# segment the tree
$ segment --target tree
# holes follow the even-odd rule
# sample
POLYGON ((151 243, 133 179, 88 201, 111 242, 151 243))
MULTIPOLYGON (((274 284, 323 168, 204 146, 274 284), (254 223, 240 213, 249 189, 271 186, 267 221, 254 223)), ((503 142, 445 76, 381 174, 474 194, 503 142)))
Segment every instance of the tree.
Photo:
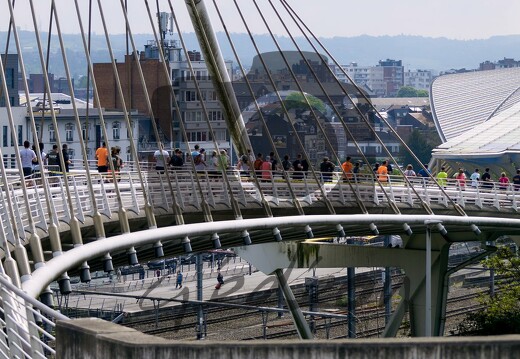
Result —
POLYGON ((294 92, 290 94, 285 98, 285 105, 287 110, 296 109, 304 110, 309 110, 308 106, 305 100, 306 97, 312 108, 324 114, 326 107, 323 101, 310 94, 305 94, 305 98, 301 92, 294 92))
POLYGON ((429 97, 429 92, 425 90, 417 90, 417 97, 429 97))
POLYGON ((482 335, 520 334, 520 256, 508 246, 501 246, 495 254, 482 262, 483 266, 487 268, 493 268, 499 279, 497 281, 501 291, 496 292, 494 296, 486 295, 480 297, 479 300, 485 309, 468 315, 458 328, 461 334, 482 335))
POLYGON ((410 86, 404 86, 400 88, 397 94, 397 97, 418 97, 417 94, 417 90, 414 88, 410 86))
MULTIPOLYGON (((431 144, 430 144, 427 137, 421 133, 418 129, 414 129, 406 142, 411 151, 416 155, 422 164, 427 163, 430 161, 432 150, 435 147, 431 144)), ((400 149, 400 156, 403 162, 403 165, 412 164, 414 168, 418 168, 419 163, 414 159, 404 146, 400 149)))
POLYGON ((409 86, 404 86, 399 89, 399 90, 397 94, 397 97, 428 97, 429 95, 428 91, 424 90, 418 90, 413 87, 409 86))

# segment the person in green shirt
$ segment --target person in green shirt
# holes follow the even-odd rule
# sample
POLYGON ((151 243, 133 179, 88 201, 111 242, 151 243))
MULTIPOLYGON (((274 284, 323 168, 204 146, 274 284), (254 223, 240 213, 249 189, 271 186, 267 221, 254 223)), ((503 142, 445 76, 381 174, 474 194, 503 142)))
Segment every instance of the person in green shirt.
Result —
POLYGON ((218 160, 218 164, 217 166, 218 170, 223 171, 227 170, 227 169, 229 165, 227 155, 225 150, 221 150, 220 153, 219 159, 218 160))
POLYGON ((437 181, 439 185, 440 186, 445 189, 446 189, 447 181, 448 174, 445 172, 445 167, 441 167, 441 171, 437 174, 437 181))

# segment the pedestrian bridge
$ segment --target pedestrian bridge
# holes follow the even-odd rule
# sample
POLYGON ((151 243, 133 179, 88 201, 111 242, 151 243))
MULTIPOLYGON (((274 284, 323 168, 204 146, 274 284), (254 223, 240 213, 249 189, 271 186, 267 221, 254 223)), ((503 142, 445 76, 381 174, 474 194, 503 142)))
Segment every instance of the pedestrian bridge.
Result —
MULTIPOLYGON (((386 327, 384 336, 394 336, 408 310, 412 336, 443 335, 448 276, 460 267, 447 269, 449 245, 456 241, 481 240, 484 256, 494 250, 493 241, 506 234, 516 240, 520 231, 520 220, 517 213, 520 194, 512 185, 471 186, 450 180, 442 187, 432 178, 407 178, 396 168, 398 175, 376 175, 369 169, 358 175, 350 172, 320 173, 312 164, 303 177, 290 171, 242 172, 232 169, 196 172, 194 161, 187 161, 184 167, 157 172, 141 161, 133 131, 131 94, 141 99, 159 150, 175 140, 172 131, 178 132, 178 145, 190 153, 193 149, 193 130, 204 123, 213 148, 220 150, 216 138, 230 137, 237 154, 255 153, 250 137, 272 150, 279 164, 290 143, 310 165, 311 153, 326 153, 336 165, 344 161, 337 148, 340 141, 355 146, 346 148, 364 163, 370 163, 360 142, 373 141, 379 143, 382 153, 396 167, 398 163, 375 129, 373 118, 406 150, 412 152, 382 115, 378 114, 363 90, 351 82, 340 84, 329 63, 342 68, 285 0, 267 3, 263 9, 253 0, 255 21, 264 24, 286 69, 280 72, 283 78, 275 79, 258 46, 241 8, 244 2, 234 2, 235 19, 241 19, 259 66, 254 75, 263 76, 260 91, 250 80, 226 26, 226 16, 214 0, 213 19, 221 22, 243 78, 239 95, 231 85, 228 69, 219 48, 204 1, 184 1, 203 55, 208 77, 192 66, 193 53, 188 52, 172 1, 157 1, 153 12, 148 1, 121 2, 119 12, 110 8, 111 19, 124 21, 128 55, 137 89, 124 88, 105 15, 106 2, 98 0, 95 8, 90 0, 87 15, 78 0, 66 2, 49 1, 36 13, 32 0, 2 2, 0 13, 10 15, 5 52, 16 51, 25 98, 30 98, 24 55, 27 49, 20 39, 18 21, 30 18, 34 26, 33 62, 40 63, 47 96, 39 110, 27 105, 27 137, 38 149, 40 143, 72 146, 74 129, 79 143, 76 159, 86 164, 94 157, 86 133, 89 124, 79 115, 60 18, 73 17, 80 35, 88 74, 98 116, 97 142, 106 141, 108 149, 121 141, 119 130, 108 133, 99 94, 107 89, 98 87, 91 57, 89 30, 93 16, 102 25, 114 85, 109 97, 116 99, 113 106, 120 107, 128 139, 128 156, 136 161, 117 172, 111 154, 106 158, 112 173, 102 175, 93 168, 77 165, 67 174, 44 170, 32 178, 23 178, 20 150, 16 136, 21 136, 9 99, 5 103, 14 154, 0 162, 0 233, 3 258, 0 275, 4 319, 0 347, 10 357, 36 357, 53 350, 40 337, 39 319, 52 327, 46 316, 68 320, 35 300, 51 305, 50 282, 57 281, 64 296, 71 292, 69 273, 89 282, 91 270, 113 271, 114 267, 181 253, 231 247, 267 274, 276 274, 301 338, 313 337, 282 274, 285 268, 381 266, 402 268, 406 273, 401 302, 386 327), (58 110, 52 100, 44 46, 38 22, 49 11, 47 54, 56 39, 71 97, 72 118, 60 134, 58 110), (136 23, 149 23, 153 40, 158 77, 165 81, 150 91, 132 31, 136 23), (403 236, 402 249, 349 244, 349 237, 377 234, 403 236), (292 44, 290 54, 299 58, 292 65, 272 32, 270 21, 277 21, 287 31, 292 44), (167 116, 159 118, 151 102, 160 86, 166 90, 160 104, 172 104, 167 116), (197 110, 192 119, 200 118, 191 130, 178 102, 182 91, 190 101, 185 110, 197 110), (254 115, 246 127, 237 96, 244 95, 254 115), (313 55, 309 57, 286 26, 290 21, 313 55), (295 109, 281 95, 287 86, 296 94, 295 109), (279 136, 279 128, 267 125, 274 116, 283 124, 287 135, 279 136), (219 99, 221 119, 206 106, 219 99), (201 91, 200 80, 212 83, 214 93, 201 91), (296 64, 305 70, 306 81, 292 71, 296 64), (280 106, 262 103, 267 92, 280 106), (47 120, 45 140, 38 114, 47 120), (129 6, 142 6, 132 17, 127 11, 129 6), (166 33, 175 33, 179 38, 165 43, 166 33), (348 102, 353 113, 346 115, 344 105, 348 102), (310 84, 318 100, 308 96, 310 84), (8 163, 13 163, 18 170, 6 169, 8 163), (317 64, 326 76, 315 73, 317 64), (182 74, 176 72, 183 57, 182 74), (337 238, 333 244, 319 240, 337 238), (175 47, 163 53, 167 43, 175 47)), ((1 77, 1 96, 10 95, 6 79, 1 77)), ((0 74, 4 74, 6 62, 0 60, 0 74)), ((60 168, 65 168, 65 155, 60 155, 60 168)), ((215 168, 227 168, 222 158, 215 168)), ((42 153, 37 153, 38 163, 43 164, 42 153)))

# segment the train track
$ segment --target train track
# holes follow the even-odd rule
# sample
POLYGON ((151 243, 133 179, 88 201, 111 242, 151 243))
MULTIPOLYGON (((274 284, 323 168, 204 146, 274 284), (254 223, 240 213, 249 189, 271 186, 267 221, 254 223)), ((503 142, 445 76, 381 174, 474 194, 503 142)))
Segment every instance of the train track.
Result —
MULTIPOLYGON (((158 335, 192 329, 196 326, 196 315, 197 307, 184 307, 183 311, 158 318, 161 324, 160 328, 155 327, 157 320, 152 318, 135 322, 129 325, 147 334, 158 335), (153 324, 154 328, 150 328, 153 324)), ((264 309, 253 308, 235 313, 232 308, 205 307, 206 326, 218 326, 230 322, 240 322, 257 315, 264 309)), ((320 304, 328 302, 334 302, 338 299, 345 297, 344 284, 340 283, 327 289, 324 294, 320 292, 320 304)), ((357 309, 356 318, 358 322, 367 322, 384 318, 384 310, 380 308, 357 309)), ((316 318, 315 330, 329 331, 334 328, 347 325, 347 320, 316 318)), ((293 328, 289 330, 252 337, 247 339, 271 339, 289 337, 293 337, 298 334, 293 328)), ((481 309, 483 306, 468 306, 470 307, 450 309, 445 316, 452 317, 481 309)), ((359 302, 363 296, 369 296, 382 290, 382 286, 376 285, 375 287, 359 289, 355 293, 359 302)), ((448 303, 455 303, 459 301, 467 301, 475 298, 485 291, 481 291, 448 298, 448 303)), ((381 334, 383 328, 368 328, 357 332, 357 337, 369 337, 381 334)), ((300 307, 306 306, 308 295, 304 289, 294 294, 299 300, 300 307)), ((260 305, 265 306, 270 303, 275 304, 277 298, 266 300, 265 297, 259 301, 250 301, 248 305, 256 306, 260 305)), ((363 280, 357 280, 357 286, 373 285, 374 281, 370 277, 363 280)), ((402 276, 395 276, 392 281, 397 283, 392 288, 400 287, 398 281, 402 276)))
MULTIPOLYGON (((195 320, 180 326, 169 326, 160 328, 146 329, 138 329, 156 325, 159 320, 162 323, 174 322, 179 323, 179 317, 188 318, 196 315, 199 307, 195 305, 184 305, 181 307, 176 307, 165 310, 158 318, 151 315, 147 318, 136 320, 123 325, 137 329, 149 334, 158 334, 165 332, 193 327, 195 320)), ((257 295, 253 295, 249 294, 232 298, 226 298, 226 303, 233 303, 242 302, 247 305, 253 307, 276 307, 277 303, 277 289, 272 289, 267 291, 261 292, 257 295), (245 303, 242 301, 248 299, 245 303)), ((329 286, 320 284, 319 303, 332 302, 346 297, 346 285, 341 277, 338 284, 329 286)), ((356 298, 361 299, 366 296, 382 290, 382 286, 375 283, 373 272, 368 275, 365 275, 360 278, 356 278, 356 298)), ((204 311, 207 316, 214 313, 220 313, 223 322, 229 321, 224 318, 231 317, 234 319, 239 319, 247 316, 247 314, 237 315, 227 315, 235 308, 227 308, 204 305, 204 311)), ((299 285, 292 289, 300 307, 304 307, 309 305, 309 296, 303 285, 299 285)), ((401 284, 402 275, 398 274, 392 279, 393 283, 393 289, 397 289, 401 284)), ((251 308, 250 313, 258 313, 259 309, 251 308)))

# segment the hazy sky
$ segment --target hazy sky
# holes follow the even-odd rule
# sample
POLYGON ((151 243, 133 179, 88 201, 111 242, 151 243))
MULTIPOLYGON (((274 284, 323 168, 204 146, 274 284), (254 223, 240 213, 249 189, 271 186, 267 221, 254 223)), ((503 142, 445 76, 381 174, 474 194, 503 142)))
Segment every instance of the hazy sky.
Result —
MULTIPOLYGON (((412 0, 366 0, 362 1, 340 0, 288 0, 313 31, 318 35, 323 37, 369 35, 419 35, 431 37, 445 37, 453 39, 484 39, 496 35, 520 34, 520 0, 502 0, 493 2, 488 0, 432 0, 428 1, 412 0)), ((128 0, 133 33, 151 33, 143 0, 128 0)), ((78 28, 73 0, 56 0, 63 31, 67 33, 78 33, 78 28)), ((111 33, 124 33, 124 28, 121 13, 120 0, 101 0, 107 17, 111 33)), ((243 25, 240 21, 232 0, 217 0, 228 25, 228 29, 234 32, 245 32, 243 25)), ((251 0, 237 0, 246 15, 248 23, 255 33, 266 33, 265 28, 258 17, 251 0)), ((33 26, 28 11, 29 0, 16 0, 17 26, 25 30, 32 30, 33 26)), ((50 0, 34 0, 36 7, 38 25, 42 31, 47 29, 50 0)), ((184 29, 192 31, 189 25, 183 0, 171 0, 184 29)), ((0 0, 0 30, 6 30, 9 18, 8 13, 7 0, 0 0)), ((102 33, 102 28, 98 18, 95 14, 93 26, 95 33, 102 33)), ((268 0, 257 0, 262 9, 270 9, 268 0)), ((85 18, 88 0, 79 0, 85 18)), ((274 21, 275 15, 270 10, 266 10, 267 21, 274 21)), ((159 0, 162 11, 168 11, 166 0, 159 0)), ((208 8, 214 13, 213 0, 205 0, 208 8)), ((282 33, 282 27, 273 25, 278 33, 282 33)), ((154 12, 156 0, 149 0, 154 12)), ((215 17, 213 21, 217 30, 219 20, 215 17)), ((272 0, 274 4, 279 4, 279 0, 272 0)), ((97 5, 93 8, 97 14, 97 5)))

